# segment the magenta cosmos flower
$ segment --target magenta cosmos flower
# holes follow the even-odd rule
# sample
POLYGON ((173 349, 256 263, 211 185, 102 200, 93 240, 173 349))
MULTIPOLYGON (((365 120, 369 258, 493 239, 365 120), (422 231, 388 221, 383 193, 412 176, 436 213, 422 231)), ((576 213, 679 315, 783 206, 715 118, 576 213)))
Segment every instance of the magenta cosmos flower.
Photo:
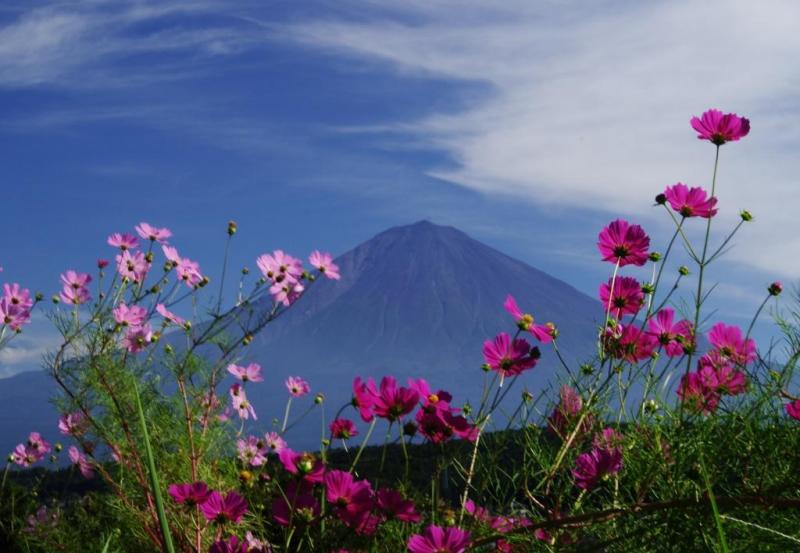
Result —
POLYGON ((370 511, 373 503, 373 491, 369 482, 365 480, 356 481, 349 472, 338 470, 333 470, 325 473, 324 480, 327 501, 337 506, 343 512, 345 523, 360 518, 359 513, 370 511))
POLYGON ((172 232, 166 228, 160 228, 154 227, 145 222, 142 222, 134 228, 142 239, 149 240, 154 242, 165 243, 167 239, 172 236, 172 232))
POLYGON ((727 142, 736 141, 748 134, 750 130, 750 123, 748 119, 739 116, 734 113, 723 114, 720 110, 714 109, 710 109, 702 114, 701 117, 693 117, 690 122, 692 127, 698 134, 698 139, 707 140, 718 146, 722 145, 727 142))
POLYGON ((308 382, 299 377, 294 377, 290 376, 285 380, 285 385, 290 395, 296 398, 302 397, 310 392, 310 386, 308 382))
POLYGON ((256 550, 250 548, 249 544, 235 536, 230 536, 227 540, 223 539, 219 539, 212 544, 209 549, 209 553, 249 553, 256 550))
POLYGON ((469 532, 456 527, 443 528, 435 525, 431 525, 425 530, 423 534, 415 534, 410 537, 407 545, 408 549, 411 553, 464 553, 470 543, 470 534, 469 532))
MULTIPOLYGON (((548 420, 548 429, 564 440, 569 433, 570 428, 575 425, 583 408, 583 404, 582 399, 579 393, 568 385, 563 385, 559 392, 559 402, 555 407, 548 420)), ((576 436, 580 436, 588 432, 594 424, 594 418, 591 414, 587 414, 584 418, 580 428, 576 436)))
POLYGON ((81 453, 75 446, 71 446, 68 451, 68 455, 72 463, 78 466, 83 478, 90 479, 94 477, 94 468, 91 463, 87 460, 86 456, 81 453))
POLYGON ((638 266, 644 265, 648 259, 648 250, 651 240, 639 225, 631 225, 626 220, 617 219, 605 227, 599 234, 598 248, 604 260, 613 263, 618 263, 620 267, 631 264, 638 266))
POLYGON ((323 253, 317 250, 316 250, 310 254, 309 260, 309 264, 318 270, 329 279, 338 280, 340 279, 339 267, 333 262, 332 256, 328 253, 323 253))
POLYGON ((404 498, 401 493, 395 490, 387 488, 380 488, 377 493, 377 507, 388 517, 393 518, 404 522, 417 523, 421 520, 420 514, 415 510, 415 506, 413 502, 404 498))
POLYGON ((168 486, 168 494, 178 503, 184 504, 190 507, 201 504, 207 499, 210 493, 207 486, 204 482, 197 482, 193 483, 172 484, 168 486))
POLYGON ((330 423, 330 431, 333 438, 336 439, 346 440, 358 435, 359 433, 352 420, 342 418, 338 418, 330 423))
POLYGON ((542 343, 550 343, 555 336, 556 332, 555 325, 550 322, 543 324, 535 324, 533 316, 530 314, 522 312, 513 296, 509 294, 504 303, 504 307, 508 313, 514 317, 516 323, 519 328, 524 331, 528 331, 542 343))
POLYGON ((786 404, 784 408, 787 414, 794 419, 800 420, 800 399, 791 402, 786 404))
POLYGON ((751 339, 745 340, 741 329, 735 326, 722 323, 716 323, 708 333, 708 340, 716 349, 721 356, 727 358, 733 363, 743 365, 757 358, 755 342, 751 339))
POLYGON ((605 349, 612 357, 634 363, 649 358, 658 346, 658 342, 656 338, 649 333, 641 331, 637 326, 630 324, 625 325, 617 324, 614 328, 608 327, 604 336, 605 344, 605 349))
POLYGON ((278 454, 281 462, 284 467, 289 473, 302 478, 305 482, 314 483, 322 483, 324 476, 324 466, 320 460, 310 453, 299 453, 285 446, 278 454))
POLYGON ((672 186, 667 187, 664 193, 664 197, 674 211, 678 212, 683 217, 694 217, 711 218, 719 211, 715 208, 718 199, 714 197, 708 197, 708 193, 702 187, 694 187, 690 188, 680 182, 672 186))
POLYGON ((576 468, 572 471, 577 486, 582 489, 589 490, 596 486, 598 482, 607 476, 619 472, 622 466, 622 451, 618 448, 610 448, 612 449, 594 447, 589 453, 584 453, 578 456, 576 460, 576 468))
POLYGON ((648 333, 655 337, 670 357, 677 357, 683 355, 686 349, 693 349, 693 325, 686 319, 674 323, 674 310, 668 307, 661 310, 654 316, 649 319, 647 325, 647 329, 648 333))
POLYGON ((720 399, 720 395, 713 389, 708 387, 704 380, 698 372, 690 372, 682 377, 677 393, 681 401, 691 410, 704 415, 712 413, 717 409, 720 399))
POLYGON ((483 347, 483 353, 486 364, 493 370, 497 371, 504 376, 514 376, 534 367, 540 354, 538 348, 532 348, 526 340, 520 338, 512 340, 508 333, 502 332, 496 336, 494 340, 487 340, 483 347))
POLYGON ((419 393, 415 390, 404 387, 399 387, 395 378, 387 376, 382 378, 380 385, 380 390, 376 389, 373 381, 371 379, 367 384, 367 389, 372 396, 373 407, 372 407, 374 415, 388 420, 392 422, 400 419, 409 413, 415 408, 419 401, 419 393))
POLYGON ((644 295, 641 284, 636 279, 629 277, 617 277, 613 282, 613 293, 612 290, 612 278, 606 283, 601 284, 599 291, 599 296, 603 306, 604 311, 607 311, 617 319, 621 319, 623 315, 628 314, 635 315, 641 308, 644 301, 644 295))
POLYGON ((290 483, 286 491, 286 498, 281 494, 276 497, 272 504, 272 513, 274 520, 283 526, 288 526, 291 520, 294 524, 301 523, 309 524, 317 520, 320 514, 320 507, 319 503, 311 493, 310 487, 299 486, 295 483, 290 483))
POLYGON ((259 382, 263 381, 263 377, 261 375, 261 366, 256 363, 252 363, 245 367, 234 364, 230 364, 227 368, 228 372, 230 373, 238 379, 244 382, 259 382))
MULTIPOLYGON (((351 403, 358 411, 363 421, 368 423, 372 421, 374 417, 372 410, 374 402, 372 394, 369 391, 368 384, 362 381, 360 377, 356 377, 353 382, 352 388, 353 392, 351 403)), ((374 389, 374 383, 370 377, 369 381, 374 389)))
POLYGON ((64 435, 79 436, 85 432, 87 422, 83 413, 77 410, 76 412, 63 414, 59 419, 58 424, 59 431, 64 435))
POLYGON ((210 493, 203 503, 200 504, 200 509, 205 518, 209 521, 220 523, 227 521, 231 521, 235 523, 239 522, 248 509, 248 505, 244 498, 234 491, 230 491, 224 497, 216 490, 210 493))

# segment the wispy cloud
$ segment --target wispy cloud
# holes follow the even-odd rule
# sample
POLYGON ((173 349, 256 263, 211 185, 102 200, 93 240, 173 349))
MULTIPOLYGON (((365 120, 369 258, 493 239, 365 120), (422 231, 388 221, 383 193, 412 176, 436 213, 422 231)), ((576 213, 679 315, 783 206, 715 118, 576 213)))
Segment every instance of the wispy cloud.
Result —
POLYGON ((60 336, 43 316, 35 314, 30 325, 26 326, 25 331, 12 339, 4 348, 0 349, 0 379, 12 376, 21 372, 41 369, 43 356, 52 351, 60 344, 60 336))
POLYGON ((794 62, 800 55, 800 39, 793 22, 800 20, 800 3, 774 0, 754 4, 746 1, 603 3, 588 11, 583 3, 480 2, 467 5, 454 1, 393 4, 353 1, 365 11, 357 18, 301 22, 279 30, 287 40, 345 57, 384 62, 399 73, 487 84, 487 93, 464 109, 447 113, 434 113, 420 120, 399 122, 391 131, 407 133, 413 142, 446 151, 456 165, 432 170, 433 175, 481 192, 524 198, 542 205, 580 206, 620 214, 640 215, 657 191, 679 180, 709 186, 714 147, 694 139, 687 120, 710 106, 750 115, 754 131, 744 142, 723 147, 719 184, 722 226, 733 224, 740 207, 755 212, 758 224, 747 227, 731 257, 744 263, 791 277, 800 276, 800 258, 786 253, 800 248, 800 222, 793 207, 798 196, 800 129, 794 123, 800 113, 800 67, 794 62))

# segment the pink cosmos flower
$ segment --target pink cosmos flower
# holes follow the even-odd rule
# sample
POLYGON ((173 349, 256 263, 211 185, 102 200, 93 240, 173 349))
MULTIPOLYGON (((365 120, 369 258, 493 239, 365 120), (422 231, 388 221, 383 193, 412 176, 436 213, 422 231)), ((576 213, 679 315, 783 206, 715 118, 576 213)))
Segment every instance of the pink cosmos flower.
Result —
POLYGON ((32 307, 34 302, 30 295, 29 289, 22 289, 18 283, 11 284, 3 284, 4 297, 8 299, 11 304, 23 309, 27 310, 32 307))
POLYGON ((719 211, 715 208, 718 199, 714 197, 709 198, 707 193, 702 187, 695 187, 689 188, 684 184, 679 182, 672 186, 666 188, 664 196, 669 203, 673 210, 685 217, 694 217, 711 218, 719 211))
POLYGON ((168 494, 178 503, 184 504, 189 507, 204 503, 210 494, 207 485, 203 482, 194 482, 196 483, 172 484, 168 487, 168 494))
POLYGON ((248 509, 247 501, 234 491, 230 491, 224 497, 216 490, 210 493, 200 506, 200 509, 206 520, 221 523, 228 521, 238 524, 241 519, 248 509))
POLYGON ((120 250, 124 251, 137 248, 138 244, 136 237, 128 233, 119 234, 121 233, 114 233, 108 237, 107 242, 110 246, 119 248, 120 250))
POLYGON ((294 303, 301 296, 305 289, 303 285, 298 281, 291 281, 287 279, 272 285, 269 289, 269 291, 275 301, 288 307, 294 303))
POLYGON ((617 219, 604 228, 599 235, 598 248, 604 260, 613 263, 619 263, 620 267, 631 264, 638 266, 644 265, 648 259, 648 250, 650 243, 650 239, 639 225, 631 225, 626 220, 617 219))
POLYGON ((103 258, 99 258, 96 263, 99 270, 100 269, 101 270, 106 268, 109 264, 108 260, 103 258))
POLYGON ((60 294, 61 301, 68 304, 79 305, 86 303, 91 300, 90 292, 85 288, 73 289, 65 286, 60 294))
POLYGON ((42 457, 51 451, 51 444, 44 439, 38 432, 30 432, 27 442, 27 447, 31 450, 35 452, 42 457))
POLYGON ((714 355, 714 351, 698 359, 698 372, 702 381, 705 386, 719 394, 737 395, 746 392, 746 376, 743 372, 735 370, 725 359, 714 355))
POLYGON ((372 505, 373 491, 369 482, 365 480, 355 481, 351 473, 339 470, 331 470, 326 473, 324 477, 324 483, 326 491, 326 498, 328 502, 336 505, 341 508, 353 510, 370 509, 372 505))
POLYGON ((716 109, 710 109, 702 114, 700 118, 694 116, 690 122, 693 129, 698 132, 698 139, 707 140, 718 146, 722 145, 727 142, 736 141, 748 134, 750 129, 750 124, 748 119, 739 116, 733 113, 724 114, 720 111, 716 109))
POLYGON ((240 541, 238 537, 232 535, 227 540, 223 539, 219 539, 212 544, 209 549, 209 553, 250 553, 254 551, 246 541, 240 541))
MULTIPOLYGON (((582 399, 576 390, 567 385, 563 385, 560 390, 559 394, 560 398, 559 402, 548 419, 548 426, 550 430, 563 439, 567 437, 570 427, 574 425, 578 419, 583 407, 582 399)), ((582 435, 589 431, 594 423, 594 419, 592 415, 587 415, 584 419, 578 432, 578 436, 582 435)))
POLYGON ((131 253, 129 250, 125 250, 116 256, 117 270, 120 276, 124 279, 131 282, 140 283, 144 281, 149 270, 150 265, 144 253, 140 252, 131 253))
POLYGON ((11 459, 14 463, 24 467, 30 466, 45 457, 51 450, 51 445, 45 440, 41 436, 38 432, 31 432, 26 443, 17 445, 11 455, 11 459))
POLYGON ((133 327, 129 327, 121 341, 121 345, 126 348, 129 353, 138 353, 144 350, 152 342, 153 336, 152 329, 149 324, 145 324, 145 325, 133 327))
POLYGON ((78 465, 80 471, 84 478, 89 479, 94 478, 94 469, 91 463, 87 459, 75 446, 71 446, 68 451, 68 455, 72 463, 78 465))
POLYGON ((594 447, 602 449, 619 449, 624 438, 622 434, 610 427, 606 427, 600 432, 595 435, 592 442, 594 447))
POLYGON ((317 250, 316 250, 309 256, 309 264, 318 270, 329 279, 338 280, 340 279, 339 267, 335 264, 333 262, 332 256, 328 253, 323 253, 317 250))
POLYGON ((538 361, 539 348, 532 348, 526 340, 520 338, 512 340, 508 333, 502 332, 495 337, 494 341, 488 340, 484 343, 483 354, 486 362, 492 370, 498 371, 502 376, 514 376, 534 367, 538 361))
POLYGON ((80 273, 72 270, 68 270, 60 276, 63 286, 60 296, 61 300, 68 304, 79 305, 88 302, 91 298, 87 286, 92 280, 91 276, 86 273, 80 273))
POLYGON ((279 453, 279 459, 286 470, 290 473, 300 477, 306 482, 311 483, 322 483, 324 476, 324 465, 310 453, 302 453, 296 452, 285 446, 279 453))
POLYGON ((644 295, 641 284, 635 278, 627 277, 617 277, 613 282, 613 294, 612 291, 612 279, 609 279, 607 283, 600 284, 599 295, 604 311, 609 310, 611 315, 620 320, 624 314, 628 314, 635 315, 641 308, 644 301, 644 295))
POLYGON ((717 409, 720 398, 720 395, 714 390, 708 387, 698 372, 690 372, 682 377, 677 393, 682 402, 687 405, 692 411, 706 415, 712 413, 717 409))
POLYGON ((142 222, 134 228, 141 238, 146 240, 155 241, 164 244, 166 240, 172 236, 172 232, 166 228, 157 228, 152 226, 145 222, 142 222))
POLYGON ((673 324, 674 316, 674 310, 668 307, 662 309, 654 316, 649 319, 647 325, 647 332, 657 338, 659 343, 670 357, 677 357, 683 355, 686 347, 690 349, 694 346, 692 324, 687 320, 682 320, 673 324))
POLYGON ((112 311, 116 322, 123 326, 141 326, 147 318, 147 311, 143 308, 137 305, 133 305, 129 307, 123 302, 122 302, 112 311))
POLYGON ((245 367, 231 363, 227 368, 228 372, 233 375, 238 379, 244 382, 262 382, 263 378, 261 375, 261 366, 256 363, 252 363, 245 367))
POLYGON ((285 382, 285 385, 290 395, 296 398, 302 397, 310 392, 310 386, 308 382, 299 377, 288 377, 285 382))
POLYGON ((264 254, 256 259, 256 263, 264 277, 275 283, 282 283, 285 279, 295 283, 299 279, 303 272, 302 262, 281 250, 277 250, 270 254, 264 254))
POLYGON ((592 489, 602 479, 609 475, 619 472, 622 466, 622 454, 620 450, 616 448, 612 449, 599 448, 595 447, 588 453, 584 453, 578 456, 576 460, 576 467, 572 472, 578 487, 587 490, 592 489))
POLYGON ((604 336, 606 352, 613 357, 633 363, 649 358, 653 353, 658 345, 657 339, 652 335, 646 332, 641 331, 636 325, 622 325, 617 323, 615 328, 608 327, 604 336))
POLYGON ((156 311, 161 315, 167 320, 177 325, 185 325, 185 320, 168 310, 164 304, 160 303, 156 305, 156 311))
POLYGON ((30 311, 15 304, 8 297, 0 298, 0 325, 7 325, 13 330, 19 330, 26 324, 30 323, 30 311))
POLYGON ((720 355, 728 359, 733 363, 743 365, 757 358, 755 342, 751 339, 744 340, 741 329, 733 325, 729 326, 722 323, 716 323, 708 333, 708 341, 716 348, 720 355))
POLYGON ((178 278, 184 282, 190 288, 195 286, 202 281, 203 277, 201 273, 199 264, 187 258, 181 258, 176 267, 178 278))
POLYGON ((785 410, 788 415, 796 420, 800 420, 800 399, 789 403, 785 404, 785 410))
POLYGON ((287 444, 279 434, 275 432, 270 432, 266 434, 264 439, 267 449, 272 452, 278 454, 287 447, 287 444))
POLYGON ((241 439, 237 440, 237 449, 239 458, 244 464, 256 467, 264 464, 267 460, 266 456, 267 452, 265 441, 254 436, 249 436, 245 439, 241 439))
POLYGON ((168 261, 173 267, 178 265, 181 261, 181 257, 178 252, 176 248, 171 246, 166 245, 162 245, 162 250, 165 256, 168 261))
POLYGON ((417 391, 425 409, 435 409, 445 411, 449 411, 452 398, 451 394, 444 390, 439 390, 434 393, 426 380, 421 378, 416 380, 410 378, 408 381, 408 387, 413 390, 417 391))
POLYGON ((232 401, 233 408, 236 410, 241 419, 247 419, 252 415, 253 420, 257 420, 257 416, 253 407, 247 399, 244 388, 238 383, 232 385, 229 391, 232 401))
POLYGON ((282 495, 278 495, 272 504, 272 511, 273 517, 277 523, 283 526, 288 526, 291 520, 294 524, 301 523, 309 524, 315 521, 320 515, 320 506, 317 500, 310 492, 302 486, 290 485, 287 490, 286 499, 282 495))
POLYGON ((342 418, 338 418, 330 423, 330 431, 333 438, 336 439, 346 440, 358 435, 359 433, 352 420, 342 418))
POLYGON ((419 401, 419 395, 417 391, 403 387, 398 387, 395 378, 387 376, 382 378, 380 385, 380 390, 377 390, 372 379, 367 384, 367 389, 372 396, 373 408, 374 415, 388 420, 391 422, 397 421, 412 411, 416 406, 419 401))
POLYGON ((417 412, 416 417, 419 433, 434 443, 442 443, 456 436, 466 439, 470 441, 475 441, 478 431, 476 426, 471 424, 465 417, 450 409, 444 410, 440 408, 424 407, 417 412))
POLYGON ((471 536, 469 532, 456 527, 451 527, 443 528, 435 525, 431 525, 421 534, 415 534, 411 536, 407 543, 408 549, 411 553, 464 553, 469 545, 471 536))
POLYGON ((421 520, 421 516, 416 510, 413 502, 404 498, 401 493, 395 490, 387 488, 380 488, 377 493, 377 506, 388 517, 405 522, 413 523, 417 523, 421 520))
POLYGON ((518 306, 514 297, 509 294, 504 303, 504 307, 508 313, 514 317, 516 323, 519 328, 524 331, 528 331, 542 343, 550 343, 553 339, 555 335, 555 325, 549 322, 543 325, 535 324, 532 314, 523 313, 518 306))
POLYGON ((64 414, 59 418, 58 425, 61 434, 66 435, 79 436, 85 432, 86 422, 87 422, 82 412, 76 410, 76 412, 64 414))
MULTIPOLYGON (((368 383, 363 383, 360 377, 356 377, 353 382, 353 396, 351 402, 354 407, 358 410, 363 421, 368 423, 372 421, 374 417, 372 410, 374 402, 372 394, 369 392, 368 383)), ((370 377, 369 382, 374 389, 374 383, 370 377)))

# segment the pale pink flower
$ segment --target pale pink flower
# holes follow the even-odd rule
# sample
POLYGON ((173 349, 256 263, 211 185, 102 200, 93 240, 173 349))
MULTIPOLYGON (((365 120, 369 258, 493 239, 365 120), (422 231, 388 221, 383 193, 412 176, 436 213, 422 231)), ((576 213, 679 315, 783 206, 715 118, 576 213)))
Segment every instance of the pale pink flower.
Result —
POLYGON ((76 411, 77 412, 63 414, 59 419, 58 423, 58 427, 62 435, 68 435, 79 436, 85 432, 86 422, 87 422, 82 412, 76 411))
POLYGON ((237 440, 237 449, 239 458, 244 464, 256 467, 264 464, 267 460, 266 455, 268 452, 264 441, 254 436, 249 436, 245 439, 241 439, 237 440))
POLYGON ((291 256, 281 250, 277 250, 270 254, 264 254, 257 259, 256 262, 264 277, 276 283, 284 282, 284 280, 297 281, 303 273, 302 262, 298 259, 291 256))
POLYGON ((134 228, 141 238, 146 240, 155 241, 164 244, 166 240, 172 236, 172 232, 166 228, 160 228, 154 227, 145 222, 142 222, 134 228))
POLYGON ((261 375, 261 366, 256 363, 252 363, 245 367, 231 363, 227 368, 228 372, 233 375, 238 379, 244 382, 250 381, 253 382, 259 382, 263 381, 263 377, 261 375))
POLYGON ((274 432, 270 432, 265 435, 264 439, 266 447, 273 453, 279 454, 281 451, 287 447, 287 443, 278 433, 274 432))
POLYGON ((126 348, 129 353, 137 353, 143 351, 152 341, 153 336, 152 329, 149 324, 145 324, 145 325, 133 327, 129 327, 121 341, 122 346, 126 348))
POLYGON ((182 318, 176 315, 167 309, 164 304, 160 303, 156 305, 156 311, 166 319, 174 323, 174 324, 181 325, 185 324, 185 320, 182 318))
POLYGON ((20 330, 22 326, 30 322, 30 311, 12 303, 8 297, 0 298, 0 325, 7 325, 13 330, 20 330))
POLYGON ((203 279, 203 275, 201 274, 199 264, 187 258, 182 258, 176 267, 177 274, 179 279, 185 282, 188 287, 193 287, 199 283, 203 279))
POLYGON ((18 283, 11 284, 3 284, 4 297, 8 299, 11 304, 28 311, 33 305, 33 300, 28 289, 22 289, 18 283))
POLYGON ((340 278, 339 268, 333 261, 331 254, 327 253, 323 253, 316 249, 309 257, 309 264, 318 270, 329 279, 339 280, 340 278))
POLYGON ((229 392, 232 400, 232 404, 241 419, 247 419, 252 415, 253 420, 257 420, 257 416, 253 407, 247 399, 244 389, 238 382, 237 384, 232 385, 229 392))
POLYGON ((129 308, 123 301, 112 311, 116 322, 123 326, 140 326, 145 322, 147 315, 147 311, 143 308, 137 305, 131 305, 129 308))
POLYGON ((84 478, 89 479, 94 478, 94 468, 91 463, 87 460, 86 456, 81 453, 75 446, 71 446, 68 451, 69 457, 73 464, 78 465, 80 471, 84 478))
POLYGON ((108 237, 107 242, 110 246, 116 247, 123 251, 138 248, 138 243, 136 237, 131 234, 127 233, 122 234, 118 233, 114 233, 108 237))
POLYGON ((144 253, 140 252, 131 253, 129 250, 126 250, 116 256, 117 268, 119 274, 122 278, 133 282, 140 283, 144 281, 149 270, 150 266, 144 253))
POLYGON ((288 377, 285 382, 285 385, 291 396, 298 398, 304 396, 310 392, 310 386, 308 382, 303 379, 299 377, 288 377))
POLYGON ((162 250, 164 254, 167 259, 173 266, 177 266, 180 262, 182 258, 179 254, 176 248, 166 245, 162 245, 162 250))

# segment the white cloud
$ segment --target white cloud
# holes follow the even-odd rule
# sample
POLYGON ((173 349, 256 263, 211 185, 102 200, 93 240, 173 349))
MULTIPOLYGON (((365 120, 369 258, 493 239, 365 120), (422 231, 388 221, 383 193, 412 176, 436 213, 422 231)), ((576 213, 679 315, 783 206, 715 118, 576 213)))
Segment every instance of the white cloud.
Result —
POLYGON ((43 358, 48 352, 53 352, 61 343, 60 336, 49 321, 43 316, 39 314, 34 314, 30 324, 25 326, 22 333, 12 337, 0 350, 0 379, 12 376, 21 372, 41 369, 43 358))
POLYGON ((753 123, 751 137, 723 147, 718 184, 721 212, 719 228, 730 228, 740 208, 749 208, 758 218, 743 231, 728 258, 788 277, 800 277, 800 257, 789 253, 800 250, 800 220, 794 212, 800 193, 799 131, 796 122, 800 109, 800 38, 794 22, 800 21, 800 3, 787 0, 683 2, 618 3, 605 5, 601 14, 581 3, 493 2, 463 4, 455 2, 353 2, 365 10, 358 19, 302 22, 277 31, 286 39, 347 57, 386 62, 402 74, 426 75, 487 84, 490 90, 481 99, 454 112, 435 113, 416 121, 399 122, 393 130, 411 134, 412 141, 448 152, 456 165, 431 171, 436 176, 487 193, 521 197, 542 204, 588 207, 644 219, 653 215, 647 208, 656 192, 677 181, 710 186, 713 146, 695 139, 687 119, 711 106, 748 115, 753 123))

